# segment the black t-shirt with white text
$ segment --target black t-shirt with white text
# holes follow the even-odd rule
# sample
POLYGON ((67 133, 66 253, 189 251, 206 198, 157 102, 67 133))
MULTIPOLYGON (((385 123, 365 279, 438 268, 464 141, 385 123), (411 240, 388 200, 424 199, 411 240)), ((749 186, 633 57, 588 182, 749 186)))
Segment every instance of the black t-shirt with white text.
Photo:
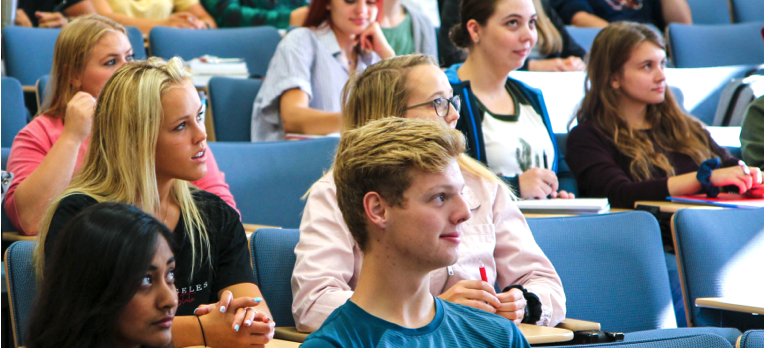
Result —
MULTIPOLYGON (((223 288, 242 283, 254 283, 255 281, 247 245, 247 238, 237 212, 216 195, 200 190, 193 192, 193 198, 203 218, 210 242, 210 250, 212 258, 212 268, 207 262, 206 258, 197 260, 194 276, 190 277, 192 257, 190 240, 187 235, 182 213, 173 234, 175 238, 174 242, 177 247, 175 278, 175 284, 177 289, 179 305, 176 315, 191 315, 199 305, 218 302, 218 294, 223 288)), ((62 199, 54 214, 45 242, 45 258, 49 259, 61 230, 76 214, 90 206, 98 203, 93 197, 83 194, 73 194, 62 199)), ((201 249, 197 241, 198 255, 201 249)))

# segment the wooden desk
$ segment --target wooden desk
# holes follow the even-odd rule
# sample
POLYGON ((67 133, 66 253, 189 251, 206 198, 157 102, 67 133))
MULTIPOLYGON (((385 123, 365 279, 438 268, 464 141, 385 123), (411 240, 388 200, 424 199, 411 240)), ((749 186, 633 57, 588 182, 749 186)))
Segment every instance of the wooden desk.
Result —
POLYGON ((276 339, 274 339, 264 346, 267 348, 296 348, 300 346, 300 344, 301 343, 284 340, 276 339))
POLYGON ((727 298, 696 298, 695 305, 698 307, 726 310, 753 314, 764 315, 764 299, 759 298, 750 302, 737 299, 727 298))
MULTIPOLYGON (((565 342, 573 339, 573 332, 569 330, 565 329, 540 326, 529 324, 520 324, 519 329, 530 344, 535 344, 559 342, 565 342)), ((293 340, 299 342, 303 342, 308 335, 308 334, 297 331, 294 327, 277 327, 274 337, 287 340, 293 340)))
POLYGON ((564 342, 572 340, 574 336, 572 331, 566 329, 541 326, 522 323, 518 327, 526 339, 531 344, 536 344, 560 342, 564 342))
POLYGON ((23 92, 27 93, 35 93, 36 91, 36 86, 32 85, 31 86, 23 85, 22 88, 23 92))
POLYGON ((691 204, 676 203, 668 201, 636 201, 635 204, 635 208, 640 205, 658 207, 661 212, 668 213, 676 213, 680 209, 726 209, 721 207, 701 205, 691 204))
POLYGON ((622 212, 633 211, 632 209, 616 208, 611 208, 607 213, 599 214, 552 214, 530 213, 523 213, 523 215, 526 219, 531 218, 543 218, 558 217, 581 216, 590 216, 607 214, 612 213, 617 213, 622 212))
POLYGON ((2 235, 2 239, 6 241, 13 241, 11 242, 20 241, 35 241, 37 240, 37 236, 29 236, 23 235, 17 232, 3 232, 2 235))

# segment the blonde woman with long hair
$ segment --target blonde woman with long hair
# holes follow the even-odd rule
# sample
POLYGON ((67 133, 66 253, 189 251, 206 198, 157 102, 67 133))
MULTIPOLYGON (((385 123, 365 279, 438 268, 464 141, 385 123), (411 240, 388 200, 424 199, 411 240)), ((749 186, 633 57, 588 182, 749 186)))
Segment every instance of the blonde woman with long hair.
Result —
MULTIPOLYGON (((503 182, 480 163, 463 154, 457 160, 467 185, 462 193, 468 203, 472 216, 463 226, 458 261, 454 265, 433 271, 430 276, 429 292, 442 299, 498 314, 518 324, 522 321, 554 326, 565 317, 565 297, 559 276, 550 262, 535 242, 524 218, 513 202, 514 195, 503 182), (480 281, 479 266, 485 265, 489 282, 480 281), (503 292, 497 294, 492 286, 497 282, 503 292)), ((333 173, 329 172, 311 187, 300 228, 300 240, 295 250, 297 258, 292 280, 294 318, 299 331, 312 331, 318 329, 331 312, 350 298, 357 283, 363 256, 360 248, 354 241, 338 207, 333 173)), ((455 97, 446 77, 432 58, 424 55, 411 55, 387 59, 370 67, 345 86, 343 100, 343 130, 356 129, 373 120, 392 116, 423 119, 447 123, 453 130, 459 117, 459 99, 455 97)))
MULTIPOLYGON (((107 81, 118 68, 133 60, 133 50, 122 26, 111 20, 97 15, 91 15, 76 19, 62 29, 57 39, 54 52, 52 69, 48 86, 51 90, 45 100, 40 113, 15 136, 6 169, 16 175, 8 191, 4 206, 10 220, 20 232, 29 235, 37 235, 39 223, 52 199, 65 189, 81 165, 88 147, 96 99, 107 81)), ((199 188, 218 195, 235 208, 235 202, 211 152, 208 152, 207 175, 192 183, 199 188)))
POLYGON ((171 230, 178 246, 176 276, 179 305, 172 329, 175 346, 266 344, 273 337, 274 327, 268 310, 254 281, 245 234, 237 212, 217 196, 194 188, 189 182, 205 177, 208 151, 204 123, 204 107, 180 57, 166 62, 156 57, 144 62, 132 62, 119 69, 105 86, 99 98, 93 119, 91 145, 85 157, 81 170, 63 192, 54 199, 41 225, 40 242, 35 254, 36 266, 40 276, 63 227, 81 210, 101 202, 114 202, 131 204, 154 216, 171 230))

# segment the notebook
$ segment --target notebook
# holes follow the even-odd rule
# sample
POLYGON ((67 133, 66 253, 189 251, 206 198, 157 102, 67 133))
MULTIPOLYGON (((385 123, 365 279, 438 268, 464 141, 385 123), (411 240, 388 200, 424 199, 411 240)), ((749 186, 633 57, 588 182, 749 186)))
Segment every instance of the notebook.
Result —
POLYGON ((731 208, 746 208, 751 209, 760 208, 764 208, 764 198, 749 198, 739 194, 725 193, 721 193, 715 198, 709 198, 704 194, 681 196, 676 196, 668 197, 672 202, 690 204, 694 204, 715 206, 731 208))
POLYGON ((536 199, 522 200, 515 202, 518 207, 523 213, 544 214, 601 214, 610 211, 610 206, 606 198, 577 198, 575 199, 536 199))

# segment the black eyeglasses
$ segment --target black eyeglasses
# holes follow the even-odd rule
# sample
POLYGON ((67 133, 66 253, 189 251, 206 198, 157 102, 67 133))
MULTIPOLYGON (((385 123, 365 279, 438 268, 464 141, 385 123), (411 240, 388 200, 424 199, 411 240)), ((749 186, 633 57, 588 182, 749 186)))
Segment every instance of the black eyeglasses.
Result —
POLYGON ((450 98, 446 98, 440 97, 428 102, 406 107, 403 111, 422 106, 432 105, 435 109, 436 113, 439 117, 446 117, 452 104, 457 114, 459 113, 461 108, 460 98, 458 95, 454 95, 454 96, 450 98))

